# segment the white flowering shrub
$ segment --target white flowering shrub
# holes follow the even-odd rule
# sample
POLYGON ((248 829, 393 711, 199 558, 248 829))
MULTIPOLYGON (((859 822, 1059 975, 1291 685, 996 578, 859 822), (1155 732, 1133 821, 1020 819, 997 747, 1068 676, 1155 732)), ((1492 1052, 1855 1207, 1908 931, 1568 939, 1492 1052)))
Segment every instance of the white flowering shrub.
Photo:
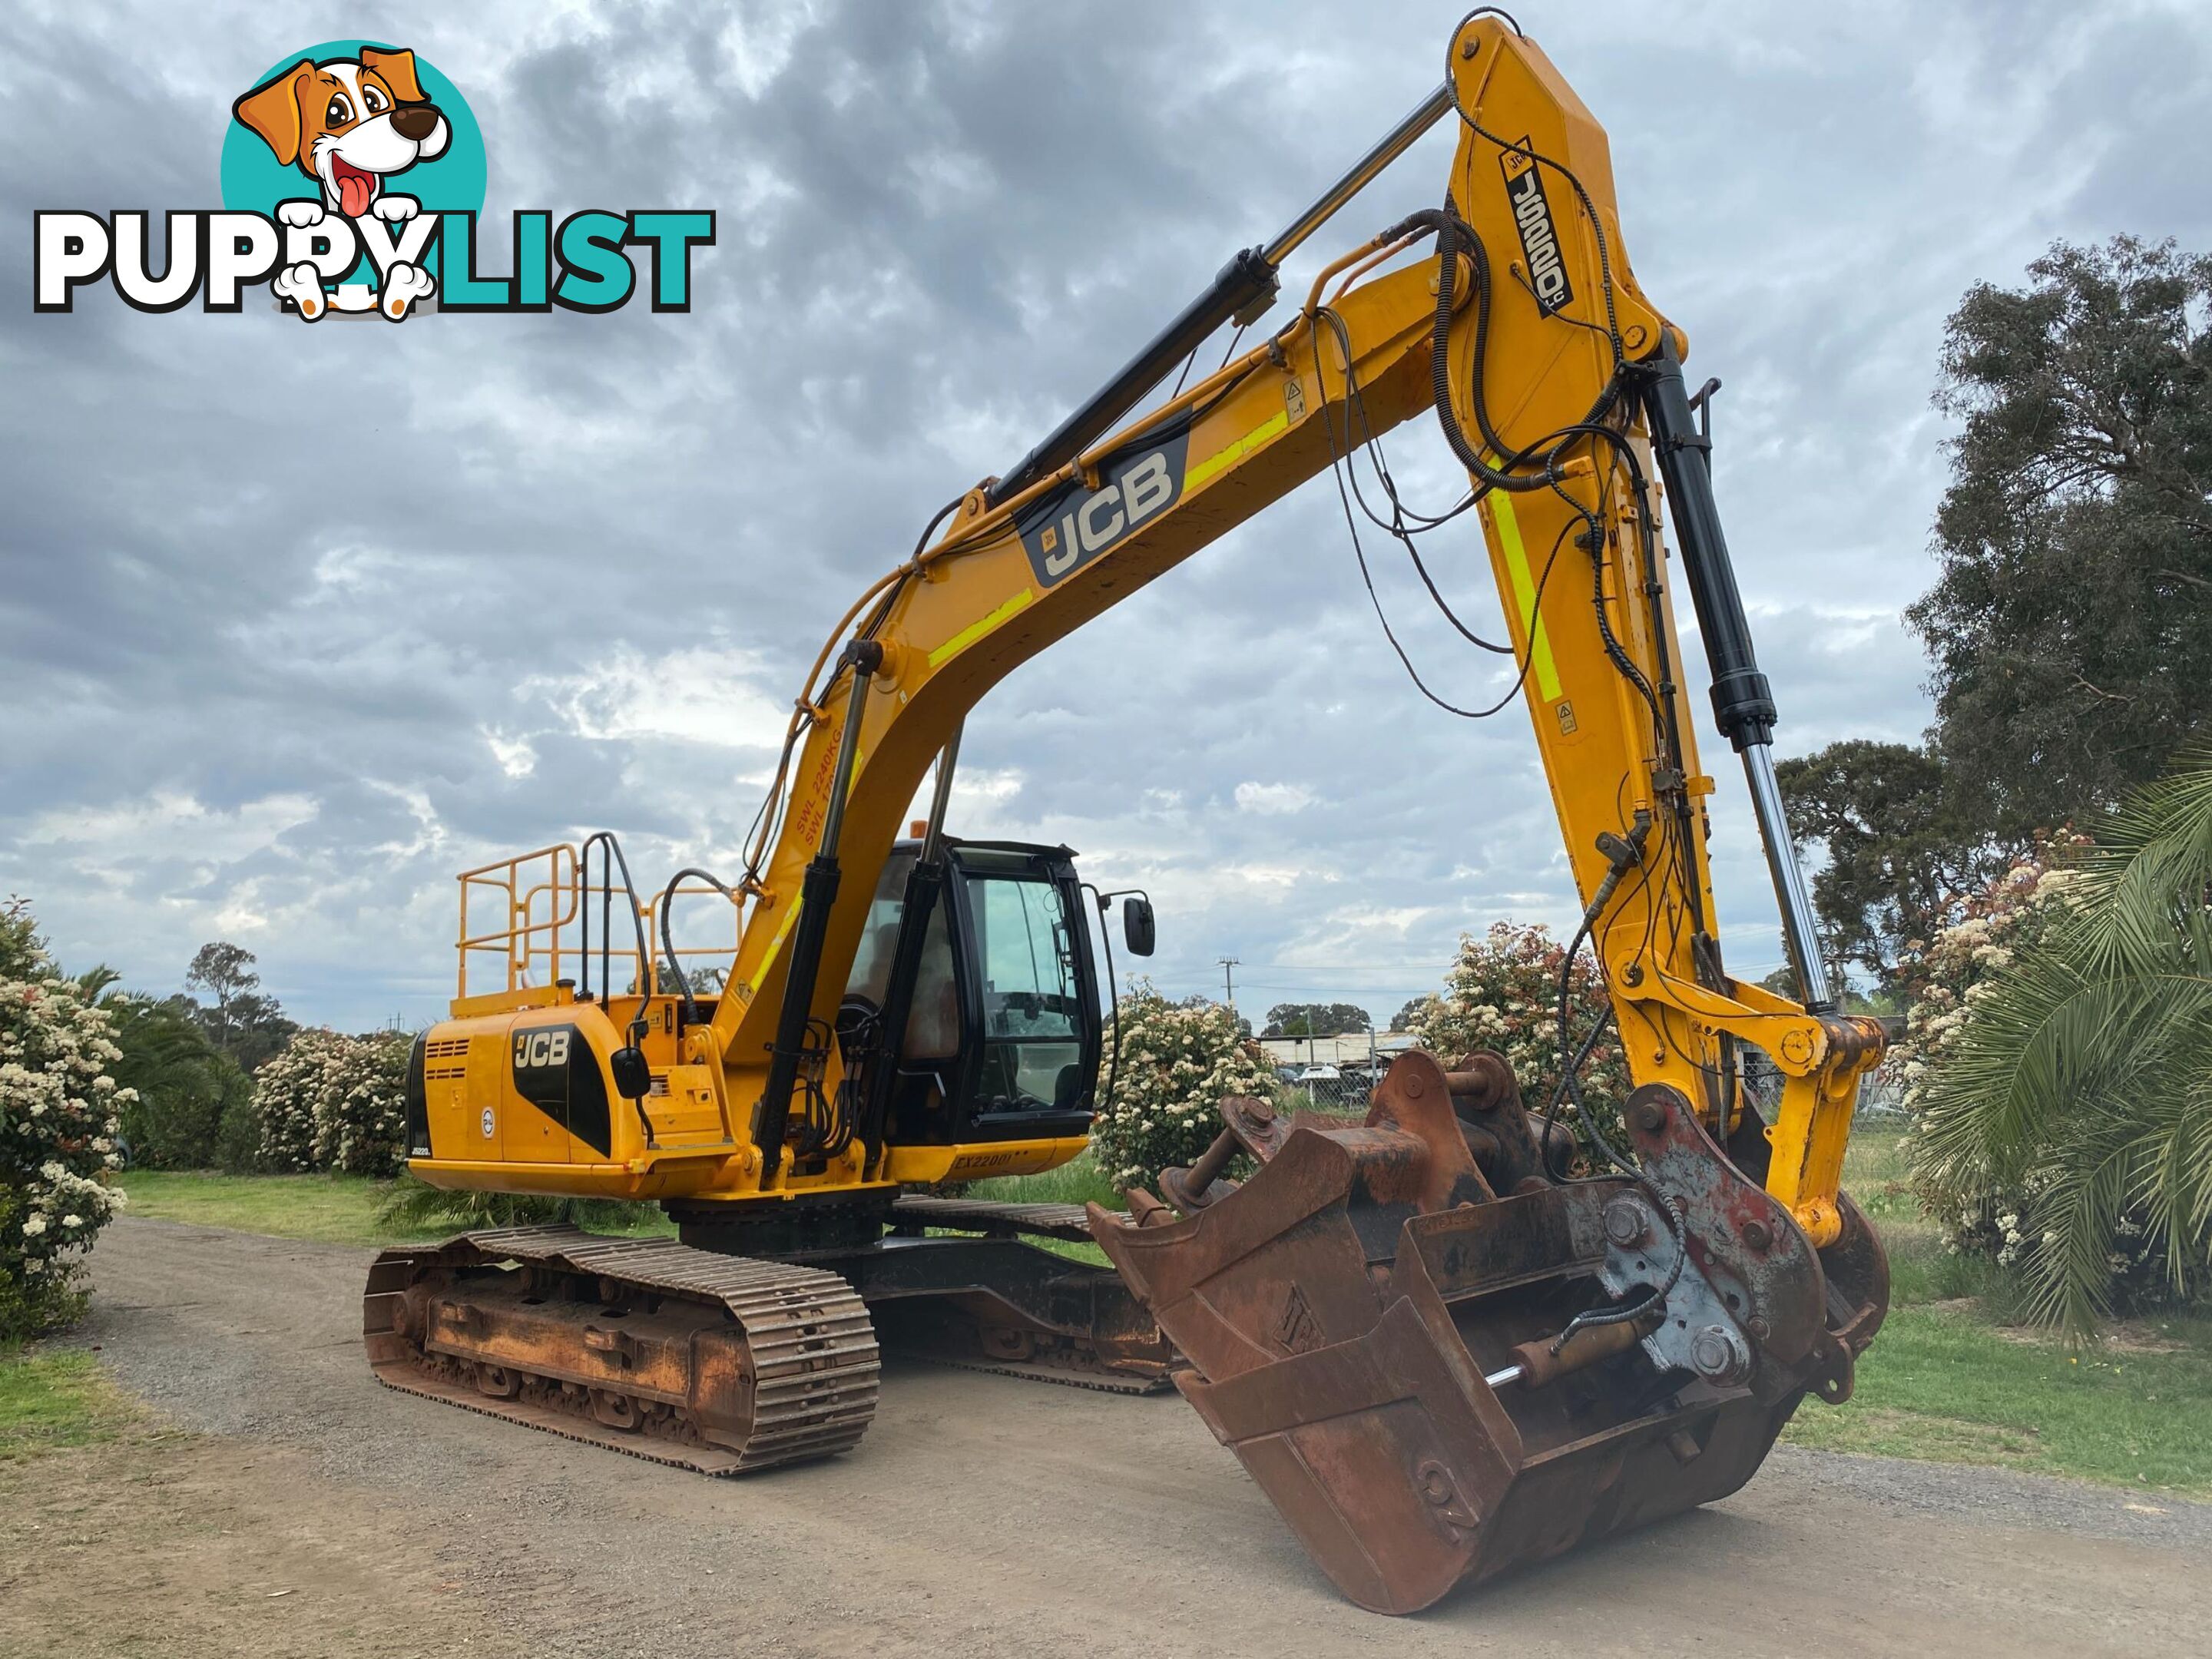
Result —
MULTIPOLYGON (((1904 1108, 1913 1113, 1975 1026, 1976 1009, 1991 995, 1995 980, 2040 947, 2081 880, 2065 861, 2091 846, 2089 838, 2069 831, 2045 841, 1960 906, 1960 919, 1932 940, 1908 940, 1900 975, 1911 995, 1904 1034, 1883 1063, 1902 1085, 1904 1108)), ((2057 1176, 2051 1166, 2037 1164, 2010 1178, 1982 1170, 1965 1178, 1936 1178, 1920 1157, 1917 1119, 1907 1130, 1905 1146, 1914 1168, 1913 1188, 1950 1254, 1984 1258, 2013 1278, 2027 1269, 2038 1252, 2057 1243, 2057 1234, 2032 1223, 2057 1176)), ((2107 1261, 2110 1305, 2121 1308, 2155 1297, 2167 1280, 2166 1258, 2144 1215, 2131 1210, 2120 1218, 2107 1261)))
POLYGON ((118 1115, 131 1096, 115 1085, 108 1069, 118 1057, 106 1014, 77 983, 64 977, 44 949, 25 905, 12 899, 0 908, 0 1340, 14 1340, 65 1322, 81 1310, 85 1295, 76 1285, 94 1237, 123 1205, 123 1194, 106 1183, 123 1161, 117 1146, 118 1115))
POLYGON ((384 1176, 396 1175, 404 1164, 404 1079, 413 1037, 406 1034, 387 1031, 349 1040, 351 1050, 338 1078, 317 1104, 314 1152, 319 1167, 344 1173, 384 1176))
POLYGON ((283 1052, 264 1063, 256 1075, 253 1106, 260 1125, 259 1161, 264 1168, 283 1171, 324 1170, 380 1176, 395 1175, 404 1162, 404 1073, 412 1039, 403 1034, 387 1032, 355 1038, 323 1029, 300 1031, 283 1052))
MULTIPOLYGON (((1559 986, 1565 951, 1544 926, 1499 921, 1480 936, 1463 934, 1442 995, 1427 998, 1408 1024, 1419 1042, 1448 1066, 1471 1051, 1486 1049, 1500 1054, 1511 1066, 1527 1108, 1540 1113, 1549 1105, 1559 1076, 1559 986)), ((1577 1078, 1581 1097, 1615 1146, 1622 1145, 1617 1115, 1632 1085, 1617 1036, 1609 1030, 1593 1048, 1577 1078)), ((1569 975, 1568 998, 1571 1041, 1577 1046, 1610 1005, 1601 974, 1589 953, 1579 953, 1569 975)), ((1560 1105, 1560 1120, 1572 1124, 1577 1115, 1571 1099, 1560 1105)))
POLYGON ((256 1074, 252 1102, 260 1132, 257 1158, 262 1168, 278 1172, 304 1172, 314 1169, 315 1107, 343 1039, 328 1030, 305 1030, 296 1034, 284 1050, 264 1063, 256 1074))
POLYGON ((1910 997, 1904 1035, 1893 1043, 1883 1066, 1902 1085, 1901 1103, 1908 1112, 1917 1108, 1933 1071, 1955 1044, 1983 986, 1992 975, 2011 966, 2018 952, 2033 947, 2045 934, 2057 906, 2079 880, 2076 872, 2063 865, 2067 857, 2089 846, 2089 838, 2068 832, 2041 843, 2035 854, 2017 862, 1978 893, 1968 896, 1959 906, 1959 919, 1930 940, 1908 939, 1898 973, 1910 997))
POLYGON ((1162 1169, 1191 1164, 1220 1132, 1219 1102, 1232 1095, 1273 1097, 1273 1077, 1255 1045, 1243 1037, 1231 1009, 1199 998, 1184 1004, 1171 1003, 1141 977, 1120 1003, 1119 1066, 1109 1066, 1101 1108, 1091 1126, 1093 1157, 1117 1191, 1152 1185, 1162 1169))

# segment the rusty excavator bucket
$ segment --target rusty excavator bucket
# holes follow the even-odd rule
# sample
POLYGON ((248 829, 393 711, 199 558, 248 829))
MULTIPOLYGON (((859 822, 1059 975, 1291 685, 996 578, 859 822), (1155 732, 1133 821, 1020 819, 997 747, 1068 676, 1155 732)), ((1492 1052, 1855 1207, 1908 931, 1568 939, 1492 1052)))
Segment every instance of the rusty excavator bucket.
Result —
POLYGON ((1840 1402, 1887 1308, 1889 1273, 1880 1243, 1846 1198, 1843 1237, 1817 1252, 1784 1208, 1717 1148, 1681 1094, 1664 1084, 1639 1088, 1626 1104, 1626 1130, 1643 1176, 1558 1180, 1542 1154, 1547 1125, 1524 1110, 1510 1068, 1495 1054, 1476 1054, 1451 1072, 1417 1050, 1390 1066, 1364 1126, 1305 1115, 1285 1118, 1256 1098, 1224 1102, 1224 1133, 1198 1165, 1162 1177, 1166 1204, 1133 1194, 1130 1218, 1091 1206, 1091 1232, 1186 1360, 1174 1380, 1218 1439, 1232 1449, 1322 1570, 1356 1603, 1394 1614, 1425 1608, 1463 1579, 1480 1579, 1732 1493, 1751 1477, 1807 1390, 1840 1402), (1240 1151, 1260 1165, 1241 1185, 1218 1178, 1240 1151))

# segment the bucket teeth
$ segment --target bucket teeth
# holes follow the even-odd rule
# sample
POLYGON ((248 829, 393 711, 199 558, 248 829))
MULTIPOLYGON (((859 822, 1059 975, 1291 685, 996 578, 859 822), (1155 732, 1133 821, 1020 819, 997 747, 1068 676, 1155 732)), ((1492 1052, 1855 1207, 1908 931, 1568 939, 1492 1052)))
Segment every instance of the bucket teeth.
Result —
MULTIPOLYGON (((1873 1238, 1831 1259, 1852 1282, 1838 1290, 1784 1212, 1713 1148, 1687 1108, 1662 1104, 1644 1161, 1672 1170, 1665 1212, 1633 1176, 1553 1182, 1532 1146, 1508 1146, 1509 1194, 1493 1197, 1473 1153, 1497 1154, 1497 1109, 1519 1101, 1509 1079, 1464 1079, 1417 1051, 1393 1063, 1364 1126, 1309 1116, 1239 1138, 1262 1164, 1250 1179, 1179 1218, 1148 1206, 1141 1226, 1093 1206, 1091 1231, 1189 1364, 1176 1385, 1269 1497, 1316 1562, 1351 1600, 1379 1612, 1413 1613, 1469 1582, 1727 1495, 1750 1479, 1808 1387, 1822 1388, 1878 1322, 1887 1285, 1873 1238), (1468 1081, 1482 1082, 1487 1124, 1454 1114, 1468 1081), (1765 1249, 1738 1262, 1747 1216, 1771 1231, 1765 1249), (1783 1331, 1788 1356, 1777 1357, 1746 1332, 1783 1331), (1684 1224, 1627 1225, 1679 1208, 1684 1224), (1821 1322, 1824 1305, 1844 1316, 1839 1330, 1821 1322)), ((1238 1129, 1243 1103, 1231 1101, 1223 1116, 1238 1129)))

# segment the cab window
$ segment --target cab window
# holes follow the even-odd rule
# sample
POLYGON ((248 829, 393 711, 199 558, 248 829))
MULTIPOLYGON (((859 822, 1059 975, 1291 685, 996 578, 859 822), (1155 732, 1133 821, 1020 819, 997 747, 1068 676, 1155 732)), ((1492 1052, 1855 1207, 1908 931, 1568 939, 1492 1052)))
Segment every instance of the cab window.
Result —
MULTIPOLYGON (((945 902, 941 898, 932 911, 911 1001, 901 1053, 906 1064, 953 1057, 960 1048, 959 1007, 945 902)), ((904 889, 915 857, 911 852, 896 852, 887 860, 875 891, 846 988, 846 997, 865 1002, 871 1011, 880 1012, 885 1002, 902 921, 904 889)))
POLYGON ((981 975, 984 1056, 977 1105, 984 1112, 1073 1109, 1083 1079, 1080 990, 1073 939, 1060 892, 1048 881, 971 875, 966 878, 981 975))

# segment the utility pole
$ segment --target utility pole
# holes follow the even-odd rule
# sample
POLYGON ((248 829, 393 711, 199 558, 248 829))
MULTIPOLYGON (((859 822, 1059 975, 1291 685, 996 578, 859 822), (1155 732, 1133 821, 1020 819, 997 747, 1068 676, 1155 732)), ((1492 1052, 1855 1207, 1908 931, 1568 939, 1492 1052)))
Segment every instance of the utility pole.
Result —
POLYGON ((1241 959, 1231 957, 1218 958, 1224 971, 1224 1000, 1233 1017, 1235 1012, 1233 986, 1233 967, 1241 964, 1241 959))

